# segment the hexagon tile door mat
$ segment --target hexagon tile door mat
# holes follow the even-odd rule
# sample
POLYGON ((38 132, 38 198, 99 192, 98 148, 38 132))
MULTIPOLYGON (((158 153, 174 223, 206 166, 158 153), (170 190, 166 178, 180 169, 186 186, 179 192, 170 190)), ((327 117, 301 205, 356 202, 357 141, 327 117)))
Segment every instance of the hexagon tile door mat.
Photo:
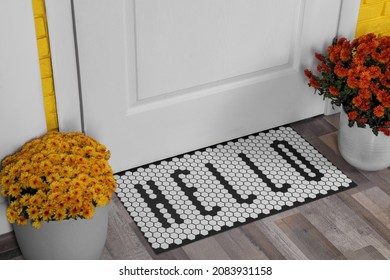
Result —
POLYGON ((292 128, 284 126, 234 140, 119 173, 114 176, 118 185, 117 194, 143 234, 157 254, 232 228, 303 204, 350 188, 356 185, 296 132, 292 128))

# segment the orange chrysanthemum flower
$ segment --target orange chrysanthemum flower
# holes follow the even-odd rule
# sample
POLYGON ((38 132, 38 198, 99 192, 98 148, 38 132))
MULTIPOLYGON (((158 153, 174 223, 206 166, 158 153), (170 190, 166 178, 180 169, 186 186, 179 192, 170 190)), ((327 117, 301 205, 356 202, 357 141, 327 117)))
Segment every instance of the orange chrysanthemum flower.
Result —
POLYGON ((320 85, 316 80, 312 78, 311 80, 310 78, 310 85, 315 88, 316 88, 316 89, 320 87, 320 85))
POLYGON ((316 51, 315 56, 320 62, 324 63, 325 61, 325 59, 323 55, 319 53, 317 53, 316 51))
POLYGON ((376 66, 371 66, 368 68, 369 74, 373 80, 374 79, 380 77, 381 73, 381 71, 380 67, 376 66))
POLYGON ((329 88, 329 92, 334 96, 338 96, 339 95, 339 91, 333 86, 330 86, 329 88))
POLYGON ((382 105, 386 108, 390 108, 390 94, 388 93, 384 93, 382 96, 382 105))
POLYGON ((357 107, 359 107, 362 103, 363 101, 361 97, 359 96, 357 96, 352 99, 352 104, 357 107))
POLYGON ((331 45, 333 46, 329 46, 327 50, 328 50, 329 58, 331 62, 336 63, 340 58, 341 46, 339 45, 331 45))
POLYGON ((312 72, 307 69, 305 69, 304 72, 305 76, 309 79, 311 79, 313 76, 312 72))
POLYGON ((356 120, 356 119, 358 115, 359 114, 355 111, 351 111, 348 113, 348 117, 350 121, 352 121, 356 120))
POLYGON ((350 87, 352 89, 358 88, 359 86, 359 82, 355 77, 351 75, 352 76, 348 76, 347 83, 348 87, 350 87))
POLYGON ((361 89, 358 91, 358 95, 363 99, 367 99, 371 98, 371 92, 370 90, 365 88, 366 89, 361 89))
POLYGON ((370 100, 366 99, 362 99, 362 103, 359 107, 360 110, 366 112, 364 111, 368 111, 370 108, 370 100))
POLYGON ((337 76, 342 78, 343 77, 347 77, 348 75, 348 69, 343 67, 341 62, 339 62, 335 65, 334 72, 337 76))
POLYGON ((379 118, 383 116, 385 111, 383 106, 379 105, 375 107, 374 110, 374 115, 379 118))
POLYGON ((371 79, 370 73, 367 71, 365 71, 360 74, 359 87, 362 88, 369 88, 371 79))

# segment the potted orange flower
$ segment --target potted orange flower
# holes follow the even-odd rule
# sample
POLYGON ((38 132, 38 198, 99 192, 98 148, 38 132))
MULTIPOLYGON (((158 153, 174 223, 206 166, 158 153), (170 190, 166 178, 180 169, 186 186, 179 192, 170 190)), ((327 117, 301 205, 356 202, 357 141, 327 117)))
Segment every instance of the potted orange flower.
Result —
POLYGON ((0 174, 0 183, 2 187, 2 195, 9 198, 9 205, 7 211, 7 219, 13 224, 16 237, 24 257, 28 258, 94 258, 99 257, 104 246, 107 229, 107 206, 116 187, 112 169, 108 163, 110 154, 106 147, 90 137, 78 132, 61 133, 57 132, 50 132, 42 137, 26 143, 18 152, 3 159, 0 174), (87 229, 89 228, 97 233, 100 244, 92 243, 94 233, 87 229), (94 252, 89 255, 87 246, 95 248, 94 252), (55 247, 61 243, 67 247, 59 249, 55 247), (66 233, 67 228, 74 231, 66 233), (73 237, 75 240, 64 241, 73 237), (61 238, 60 242, 55 238, 61 238), (69 257, 65 253, 70 253, 69 257))
POLYGON ((314 53, 318 62, 316 75, 306 68, 304 72, 309 81, 309 86, 313 87, 318 94, 330 100, 332 105, 341 106, 339 140, 340 152, 346 160, 356 167, 367 170, 375 170, 387 168, 390 164, 390 112, 390 36, 379 37, 374 34, 367 34, 350 41, 345 38, 335 39, 327 49, 326 54, 314 53), (379 149, 369 154, 365 153, 372 149, 373 140, 378 144, 373 145, 379 149), (352 129, 356 127, 364 129, 352 129))

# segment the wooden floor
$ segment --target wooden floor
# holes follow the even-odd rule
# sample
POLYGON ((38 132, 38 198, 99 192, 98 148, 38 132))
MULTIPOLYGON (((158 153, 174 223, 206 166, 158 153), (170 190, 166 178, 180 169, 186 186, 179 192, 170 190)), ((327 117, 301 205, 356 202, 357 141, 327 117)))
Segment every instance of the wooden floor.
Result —
MULTIPOLYGON (((155 255, 117 197, 112 201, 110 212, 108 237, 102 259, 182 259, 341 259, 390 259, 390 168, 379 172, 367 172, 359 171, 349 165, 340 157, 337 147, 337 137, 338 115, 314 117, 291 125, 326 157, 358 184, 357 187, 307 204, 213 236, 161 254, 155 255)), ((0 236, 0 259, 19 259, 23 258, 12 233, 0 236)))

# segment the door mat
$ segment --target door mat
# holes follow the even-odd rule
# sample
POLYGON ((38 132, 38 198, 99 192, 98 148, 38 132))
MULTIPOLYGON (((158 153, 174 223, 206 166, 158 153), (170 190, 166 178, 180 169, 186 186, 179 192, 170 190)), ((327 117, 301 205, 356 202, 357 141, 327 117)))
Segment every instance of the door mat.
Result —
POLYGON ((212 235, 234 227, 260 219, 265 217, 350 188, 356 185, 304 139, 290 127, 285 126, 258 133, 133 169, 114 174, 118 185, 117 194, 129 213, 156 253, 160 253, 212 235))

